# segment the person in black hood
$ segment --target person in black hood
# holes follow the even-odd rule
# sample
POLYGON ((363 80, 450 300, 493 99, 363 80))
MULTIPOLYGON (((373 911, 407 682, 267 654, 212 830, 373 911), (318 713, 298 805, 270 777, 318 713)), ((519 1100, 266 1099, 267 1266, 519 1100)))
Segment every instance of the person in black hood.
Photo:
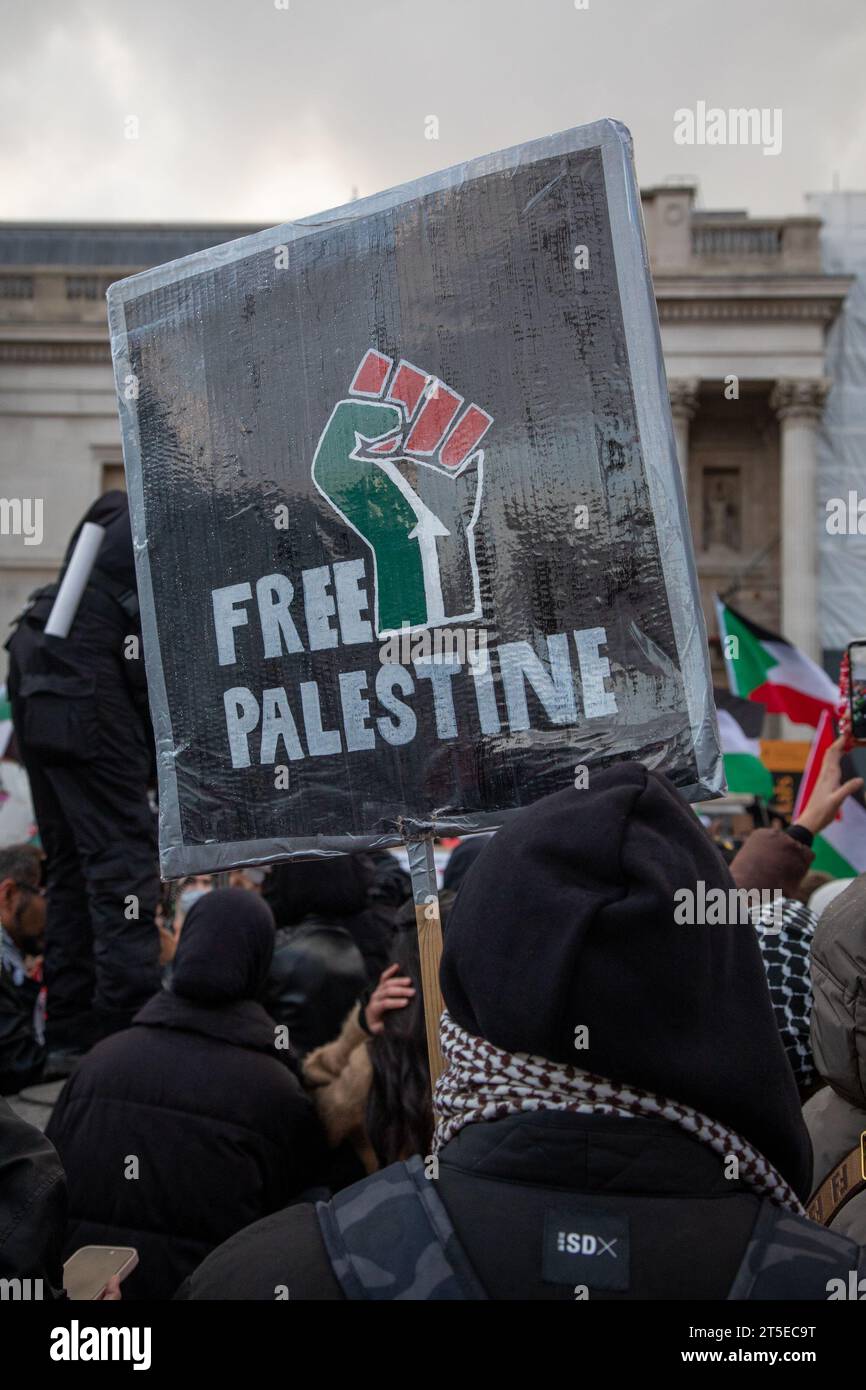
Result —
POLYGON ((707 888, 733 888, 733 880, 698 821, 666 779, 648 774, 639 764, 630 764, 596 774, 587 793, 566 791, 544 799, 489 842, 466 879, 449 918, 441 971, 442 991, 451 1016, 463 1029, 504 1049, 581 1067, 693 1106, 748 1136, 800 1191, 808 1191, 811 1172, 799 1100, 776 1027, 756 933, 751 926, 676 926, 673 917, 676 890, 703 882, 707 888), (587 1047, 576 1048, 575 1028, 587 1028, 587 1047))
POLYGON ((189 1298, 268 1297, 275 1281, 290 1283, 293 1299, 627 1299, 826 1298, 827 1277, 856 1269, 859 1249, 805 1220, 800 1203, 810 1189, 810 1153, 794 1081, 776 1026, 753 925, 678 925, 678 890, 734 889, 728 870, 692 812, 665 778, 630 762, 594 773, 588 789, 558 792, 521 811, 486 845, 462 883, 446 927, 440 979, 446 1008, 441 1027, 446 1067, 435 1089, 433 1152, 381 1170, 316 1208, 299 1206, 234 1237, 205 1261, 178 1295, 189 1298))
POLYGON ((69 1197, 66 1254, 85 1244, 131 1245, 139 1251, 140 1264, 123 1285, 123 1299, 167 1298, 210 1249, 245 1224, 283 1206, 319 1177, 327 1156, 324 1136, 312 1106, 290 1066, 278 1030, 259 1002, 271 961, 274 933, 273 915, 259 896, 240 888, 208 892, 191 907, 179 936, 170 991, 161 991, 136 1015, 131 1028, 102 1041, 87 1054, 61 1094, 46 1131, 58 1151, 67 1174, 69 1197))
POLYGON ((8 686, 17 741, 28 774, 41 840, 47 856, 48 899, 44 966, 47 991, 47 1044, 57 1052, 81 1053, 94 1040, 128 1024, 135 1010, 158 988, 158 936, 153 919, 159 891, 155 826, 147 795, 154 768, 153 738, 148 714, 129 512, 125 493, 112 490, 93 504, 70 540, 67 564, 85 520, 106 528, 96 563, 67 638, 47 637, 44 630, 59 584, 36 591, 6 645, 10 655, 8 686))
POLYGON ((300 1056, 336 1037, 347 1014, 368 985, 375 985, 388 962, 393 931, 392 916, 384 907, 367 905, 372 869, 362 856, 351 855, 282 864, 270 870, 264 892, 278 925, 274 957, 264 1002, 275 1019, 288 1026, 293 1050, 300 1056))

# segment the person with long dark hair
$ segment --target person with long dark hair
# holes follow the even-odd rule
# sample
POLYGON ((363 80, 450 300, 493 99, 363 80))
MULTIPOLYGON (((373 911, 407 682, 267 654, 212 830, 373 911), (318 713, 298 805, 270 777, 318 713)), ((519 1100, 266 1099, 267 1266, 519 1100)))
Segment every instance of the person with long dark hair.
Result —
POLYGON ((396 936, 392 962, 367 1000, 354 1006, 336 1040, 308 1054, 302 1070, 333 1148, 349 1140, 368 1173, 416 1153, 427 1154, 432 1133, 430 1084, 417 941, 414 925, 396 936))
POLYGON ((365 1020, 374 1032, 369 1048, 372 1073, 366 1108, 366 1132, 379 1166, 383 1167, 417 1153, 426 1155, 429 1151, 433 1128, 430 1078, 417 935, 414 924, 399 933, 395 941, 393 972, 394 987, 406 990, 403 1007, 391 1007, 379 1020, 374 1009, 372 1024, 369 1004, 365 1009, 365 1020))

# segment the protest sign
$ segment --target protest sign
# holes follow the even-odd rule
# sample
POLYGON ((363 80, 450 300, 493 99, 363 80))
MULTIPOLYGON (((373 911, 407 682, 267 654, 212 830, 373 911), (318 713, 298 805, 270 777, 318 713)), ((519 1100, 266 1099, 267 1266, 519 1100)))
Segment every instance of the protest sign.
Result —
POLYGON ((675 447, 628 132, 605 121, 478 160, 330 212, 185 258, 111 286, 109 308, 159 771, 161 864, 165 877, 487 827, 508 811, 591 775, 592 768, 629 757, 668 773, 687 797, 710 797, 722 781, 706 644, 675 447))

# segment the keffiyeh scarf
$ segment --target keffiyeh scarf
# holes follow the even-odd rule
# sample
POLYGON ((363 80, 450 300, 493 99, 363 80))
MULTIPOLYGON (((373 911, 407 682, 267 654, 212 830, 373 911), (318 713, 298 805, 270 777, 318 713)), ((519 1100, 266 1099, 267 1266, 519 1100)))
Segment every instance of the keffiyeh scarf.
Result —
POLYGON ((804 1091, 814 1085, 816 1074, 811 1045, 810 1026, 813 1001, 811 978, 811 948, 816 922, 814 914, 804 904, 788 899, 781 899, 781 922, 777 917, 775 904, 765 909, 756 906, 750 915, 756 928, 777 1024, 799 1088, 804 1091))
POLYGON ((528 1054, 510 1053, 466 1032, 445 1012, 440 1023, 441 1043, 446 1065, 435 1087, 433 1099, 435 1126, 432 1152, 436 1153, 467 1124, 501 1119, 514 1114, 547 1110, 574 1113, 658 1118, 671 1121, 726 1160, 736 1157, 738 1179, 758 1194, 801 1216, 805 1210, 790 1185, 762 1154, 736 1132, 688 1106, 624 1084, 617 1084, 572 1066, 555 1063, 528 1054))

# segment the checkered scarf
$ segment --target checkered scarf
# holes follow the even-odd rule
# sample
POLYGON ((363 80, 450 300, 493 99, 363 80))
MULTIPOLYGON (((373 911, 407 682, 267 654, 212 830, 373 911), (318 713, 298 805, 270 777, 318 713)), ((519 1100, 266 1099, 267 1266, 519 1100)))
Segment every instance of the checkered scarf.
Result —
POLYGON ((810 1034, 810 1024, 813 1002, 811 979, 811 948, 816 922, 815 915, 800 902, 782 898, 781 922, 777 913, 777 902, 766 908, 756 906, 750 914, 755 926, 779 1031, 799 1088, 804 1091, 814 1084, 816 1077, 810 1034))
POLYGON ((488 1041, 466 1033, 445 1011, 440 1024, 442 1050, 447 1064, 435 1087, 433 1100, 435 1124, 433 1151, 438 1152, 465 1124, 496 1120, 518 1113, 548 1110, 580 1114, 656 1117, 673 1122, 726 1160, 732 1155, 738 1160, 738 1179, 760 1195, 801 1216, 805 1210, 791 1187, 762 1154, 734 1131, 688 1106, 624 1084, 616 1084, 573 1066, 558 1064, 527 1054, 505 1052, 488 1041))

